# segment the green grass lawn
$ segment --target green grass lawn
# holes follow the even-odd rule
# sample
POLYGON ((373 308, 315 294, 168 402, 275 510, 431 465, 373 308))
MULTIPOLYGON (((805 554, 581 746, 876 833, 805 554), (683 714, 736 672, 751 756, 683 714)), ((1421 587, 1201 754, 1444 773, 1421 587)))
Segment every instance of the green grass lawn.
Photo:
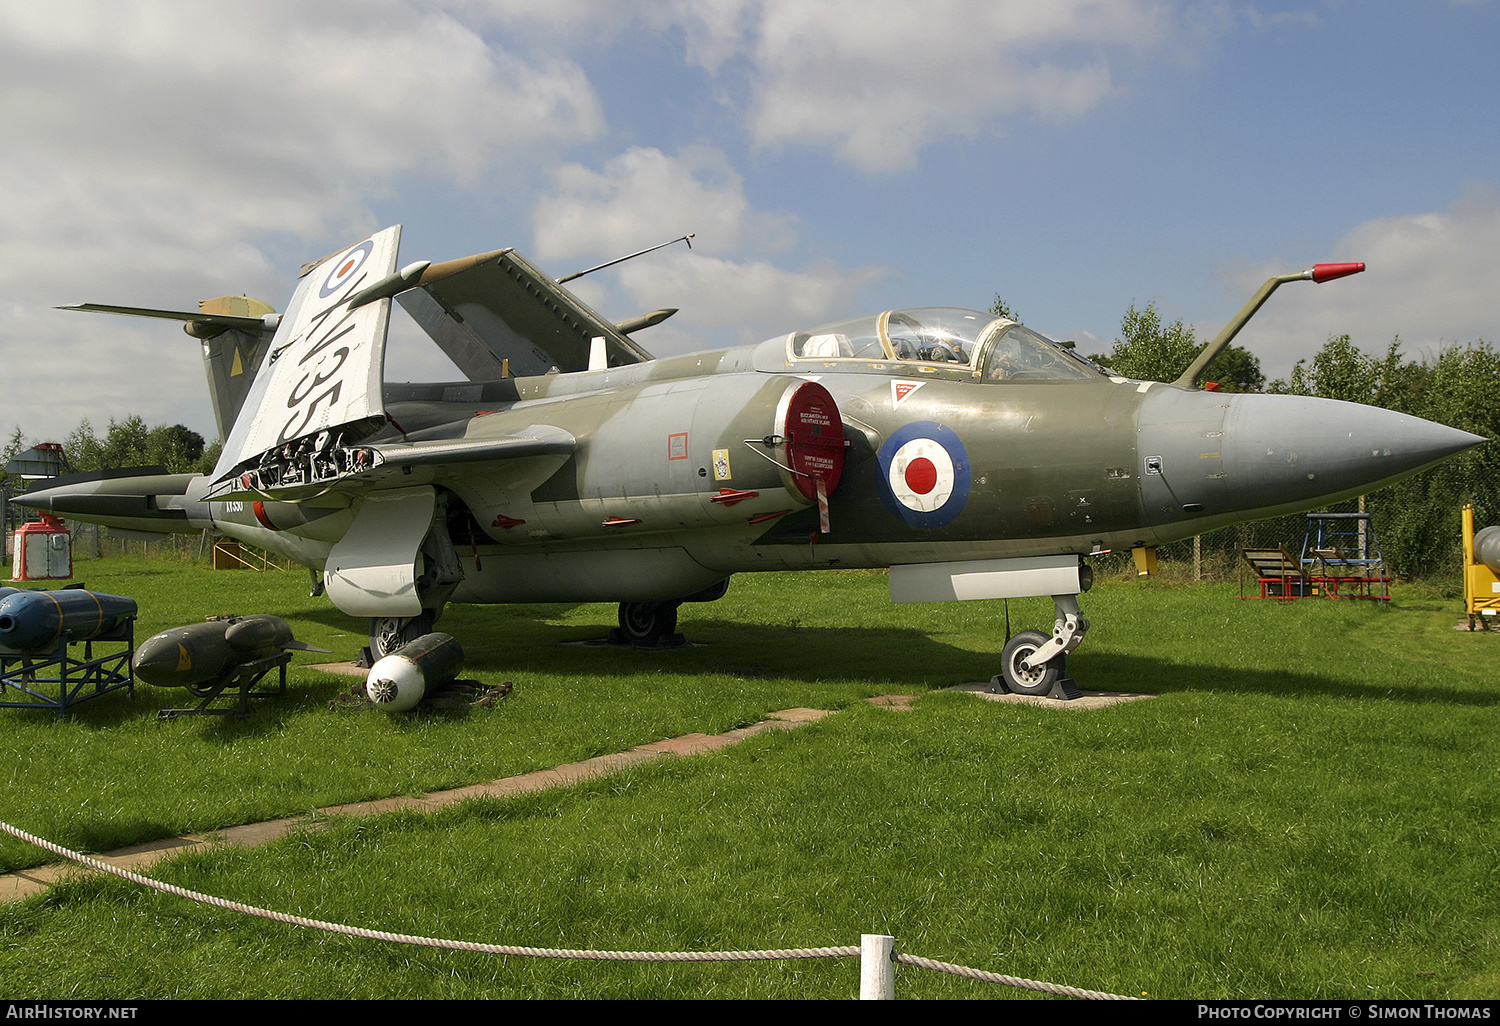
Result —
MULTIPOLYGON (((1500 996, 1500 802, 1492 749, 1500 719, 1495 687, 1500 638, 1454 632, 1461 604, 1406 590, 1392 604, 1239 602, 1232 587, 1105 582, 1082 600, 1094 627, 1068 668, 1085 690, 1146 691, 1160 697, 1088 713, 995 703, 940 689, 994 674, 1005 635, 1002 602, 891 606, 880 572, 740 576, 720 603, 683 606, 681 626, 697 648, 653 653, 562 645, 606 633, 613 606, 453 607, 439 626, 465 643, 468 676, 515 686, 493 709, 396 717, 328 708, 354 681, 301 668, 319 656, 297 655, 288 696, 244 723, 154 718, 185 696, 149 686, 82 705, 66 723, 45 712, 0 709, 4 821, 67 846, 90 850, 308 811, 320 806, 480 782, 695 731, 716 733, 795 705, 841 710, 841 715, 704 756, 655 764, 586 785, 523 798, 473 801, 435 815, 400 814, 343 822, 259 848, 198 850, 155 868, 157 878, 252 904, 382 930, 531 946, 657 951, 855 945, 861 932, 893 933, 901 951, 995 971, 1112 992, 1160 997, 1424 998, 1500 996), (870 707, 862 699, 887 692, 921 696, 908 714, 870 707)), ((442 952, 328 936, 221 912, 110 879, 75 882, 0 912, 0 974, 6 997, 851 997, 858 988, 853 960, 673 965, 550 961, 442 952)), ((162 561, 79 563, 89 586, 139 598, 139 637, 214 613, 278 612, 300 638, 352 658, 364 628, 306 592, 306 576, 213 572, 162 561)), ((900 997, 1015 997, 1019 992, 902 967, 900 997)), ((1048 626, 1051 601, 1011 602, 1012 629, 1048 626)), ((0 864, 12 868, 45 862, 45 852, 0 837, 0 864)))

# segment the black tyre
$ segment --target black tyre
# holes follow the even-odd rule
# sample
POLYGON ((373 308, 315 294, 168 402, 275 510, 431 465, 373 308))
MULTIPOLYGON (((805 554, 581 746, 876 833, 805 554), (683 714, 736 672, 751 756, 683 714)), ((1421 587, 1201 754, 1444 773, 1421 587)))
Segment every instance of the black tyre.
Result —
POLYGON ((377 660, 397 650, 416 638, 432 632, 438 615, 437 611, 424 608, 420 614, 411 618, 388 617, 371 618, 369 628, 369 647, 373 657, 377 660))
POLYGON ((655 645, 676 632, 678 608, 678 603, 626 602, 619 605, 618 621, 620 630, 631 644, 645 646, 655 645))
POLYGON ((1016 634, 1008 641, 1003 651, 1002 677, 1008 689, 1015 693, 1029 695, 1046 695, 1063 675, 1065 668, 1065 655, 1059 654, 1041 667, 1034 669, 1026 669, 1021 662, 1050 640, 1049 636, 1038 631, 1024 631, 1016 634))

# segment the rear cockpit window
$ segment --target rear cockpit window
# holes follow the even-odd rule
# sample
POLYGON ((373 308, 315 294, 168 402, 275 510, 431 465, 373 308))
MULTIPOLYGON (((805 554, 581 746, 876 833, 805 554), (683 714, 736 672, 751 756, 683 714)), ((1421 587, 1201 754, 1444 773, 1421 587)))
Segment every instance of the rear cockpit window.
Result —
POLYGON ((878 316, 867 316, 824 326, 811 331, 794 333, 789 340, 791 358, 796 359, 826 359, 849 358, 881 361, 889 358, 881 342, 877 329, 878 316))

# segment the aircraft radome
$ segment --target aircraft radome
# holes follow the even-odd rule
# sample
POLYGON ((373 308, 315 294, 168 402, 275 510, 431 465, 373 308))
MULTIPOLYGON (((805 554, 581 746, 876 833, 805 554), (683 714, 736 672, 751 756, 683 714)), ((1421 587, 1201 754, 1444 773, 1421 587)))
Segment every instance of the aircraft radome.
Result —
POLYGON ((1234 523, 1312 508, 1393 482, 1485 439, 1386 409, 1300 396, 1220 393, 1195 386, 1205 366, 1279 284, 1354 274, 1363 264, 1327 264, 1270 280, 1196 362, 1173 384, 1116 378, 1018 323, 967 309, 901 309, 790 332, 751 346, 655 360, 629 336, 667 311, 613 325, 511 249, 396 271, 399 225, 305 266, 284 315, 250 299, 206 300, 198 313, 87 305, 81 308, 179 319, 202 346, 225 448, 212 475, 164 475, 156 468, 69 476, 16 501, 70 517, 134 531, 215 531, 305 564, 342 612, 367 619, 374 657, 430 630, 447 603, 618 602, 620 626, 644 643, 674 631, 679 603, 719 598, 736 572, 889 567, 892 600, 905 603, 1052 595, 1057 615, 1050 635, 1028 630, 1009 639, 1000 670, 1011 691, 1048 694, 1088 628, 1077 599, 1090 586, 1089 554, 1147 548, 1234 523), (383 382, 383 346, 394 296, 469 378, 441 384, 383 382))

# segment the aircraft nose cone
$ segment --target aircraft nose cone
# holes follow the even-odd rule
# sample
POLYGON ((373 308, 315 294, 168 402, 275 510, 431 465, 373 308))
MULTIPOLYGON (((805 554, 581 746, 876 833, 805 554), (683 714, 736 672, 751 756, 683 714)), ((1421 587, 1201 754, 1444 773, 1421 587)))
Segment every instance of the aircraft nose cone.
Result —
POLYGON ((1366 405, 1300 396, 1240 396, 1231 406, 1225 421, 1225 458, 1235 477, 1235 488, 1248 497, 1264 490, 1281 501, 1301 504, 1328 501, 1324 496, 1357 494, 1396 481, 1482 442, 1486 438, 1408 415, 1366 405))
POLYGON ((1487 439, 1405 414, 1359 404, 1293 395, 1227 395, 1167 388, 1153 391, 1142 408, 1139 427, 1142 497, 1149 520, 1158 525, 1185 519, 1209 520, 1194 527, 1202 531, 1221 523, 1305 510, 1368 492, 1412 474, 1487 439))

